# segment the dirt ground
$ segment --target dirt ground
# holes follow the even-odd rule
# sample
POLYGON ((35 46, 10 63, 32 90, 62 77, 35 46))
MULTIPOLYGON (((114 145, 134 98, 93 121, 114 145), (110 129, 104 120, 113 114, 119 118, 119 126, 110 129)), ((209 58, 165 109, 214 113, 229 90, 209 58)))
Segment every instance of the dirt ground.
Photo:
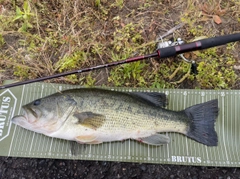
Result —
POLYGON ((98 161, 79 161, 65 160, 43 159, 32 159, 16 158, 12 158, 0 157, 0 178, 14 178, 18 179, 39 178, 49 178, 53 179, 64 178, 103 178, 110 179, 121 178, 128 179, 126 178, 147 179, 152 178, 156 179, 165 178, 178 179, 182 178, 197 179, 201 178, 220 179, 232 179, 239 178, 240 174, 240 169, 238 168, 203 167, 183 166, 175 165, 161 165, 149 164, 127 163, 112 162, 98 161))
MULTIPOLYGON (((119 58, 124 58, 124 54, 149 53, 155 48, 155 40, 158 35, 162 34, 180 22, 184 22, 185 26, 175 32, 174 37, 181 36, 184 40, 189 41, 202 36, 214 36, 239 32, 240 26, 239 12, 240 14, 239 0, 207 0, 203 1, 193 0, 183 1, 166 0, 150 1, 146 0, 136 1, 105 0, 101 1, 73 1, 66 3, 59 1, 42 1, 34 0, 31 4, 33 15, 29 14, 14 21, 9 19, 1 20, 2 25, 0 39, 1 52, 0 57, 0 80, 12 79, 19 80, 31 79, 83 67, 106 63, 116 60, 113 54, 117 54, 119 58), (58 62, 62 59, 74 59, 74 55, 84 58, 91 57, 92 60, 80 61, 74 61, 70 64, 63 60, 60 66, 58 62), (80 49, 81 53, 75 53, 76 49, 80 49), (37 15, 38 19, 30 17, 37 15), (33 61, 30 59, 38 59, 33 61)), ((240 178, 240 168, 204 167, 172 165, 150 164, 127 163, 100 161, 85 161, 4 157, 0 157, 0 178, 16 178, 20 179, 37 178, 154 178, 190 178, 194 179, 203 178, 229 179, 234 178, 240 178)), ((221 67, 216 73, 222 76, 221 72, 227 72, 226 81, 221 81, 222 86, 218 86, 218 80, 212 81, 213 87, 199 77, 198 81, 192 80, 190 76, 181 82, 172 85, 169 78, 163 75, 172 75, 180 63, 173 63, 171 58, 161 63, 151 60, 140 74, 133 74, 136 78, 128 79, 119 75, 117 70, 112 73, 107 70, 103 70, 99 73, 92 73, 92 76, 84 75, 55 79, 50 82, 78 84, 120 86, 139 87, 143 79, 145 87, 151 87, 154 78, 150 78, 155 70, 166 63, 168 67, 166 73, 160 72, 164 81, 153 82, 159 85, 163 83, 169 84, 165 87, 186 88, 214 88, 239 89, 240 85, 238 80, 240 59, 239 48, 239 42, 230 47, 223 46, 218 48, 215 55, 222 56, 216 63, 221 67), (227 59, 232 58, 233 63, 223 63, 221 59, 227 59), (232 69, 236 76, 233 81, 232 72, 225 69, 232 69), (122 83, 119 79, 125 79, 122 83)), ((16 8, 10 1, 0 1, 0 13, 9 18, 16 8)), ((200 63, 205 61, 198 55, 189 53, 187 57, 192 58, 200 63)), ((179 76, 173 76, 173 80, 180 82, 186 71, 182 70, 179 76)), ((14 1, 16 6, 22 7, 23 1, 14 1)))

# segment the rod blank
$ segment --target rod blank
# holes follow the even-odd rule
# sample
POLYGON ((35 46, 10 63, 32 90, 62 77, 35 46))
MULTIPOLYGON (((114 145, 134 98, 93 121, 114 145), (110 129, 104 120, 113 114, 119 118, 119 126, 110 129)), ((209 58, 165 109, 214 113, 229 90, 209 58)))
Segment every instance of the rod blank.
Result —
POLYGON ((151 54, 140 56, 134 57, 119 61, 106 64, 98 65, 99 66, 90 67, 78 70, 75 70, 68 72, 61 73, 49 76, 43 77, 15 83, 0 86, 0 89, 10 88, 13 87, 32 83, 51 79, 69 75, 91 71, 99 69, 111 67, 123 64, 134 62, 141 60, 155 57, 162 58, 170 57, 175 56, 182 53, 209 48, 226 44, 227 43, 233 42, 240 41, 240 33, 235 33, 237 34, 233 34, 221 36, 210 38, 205 39, 194 42, 184 44, 175 46, 172 46, 164 48, 158 49, 157 52, 151 54))

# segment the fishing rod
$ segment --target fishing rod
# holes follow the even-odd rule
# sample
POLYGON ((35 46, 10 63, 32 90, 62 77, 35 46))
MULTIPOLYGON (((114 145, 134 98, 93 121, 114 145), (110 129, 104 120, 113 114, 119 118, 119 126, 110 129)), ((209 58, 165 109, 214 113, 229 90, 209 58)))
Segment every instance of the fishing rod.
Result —
POLYGON ((43 77, 38 78, 14 83, 0 86, 0 89, 4 89, 22 85, 51 79, 65 76, 80 73, 87 72, 99 69, 111 67, 119 65, 138 61, 150 58, 158 57, 159 58, 164 58, 171 57, 188 52, 199 50, 201 50, 209 48, 226 44, 232 42, 240 41, 240 33, 236 33, 234 34, 226 35, 209 38, 204 39, 196 41, 189 43, 178 43, 175 45, 162 48, 158 48, 155 52, 151 54, 134 57, 128 58, 124 60, 113 62, 92 67, 85 68, 57 74, 49 76, 43 77))

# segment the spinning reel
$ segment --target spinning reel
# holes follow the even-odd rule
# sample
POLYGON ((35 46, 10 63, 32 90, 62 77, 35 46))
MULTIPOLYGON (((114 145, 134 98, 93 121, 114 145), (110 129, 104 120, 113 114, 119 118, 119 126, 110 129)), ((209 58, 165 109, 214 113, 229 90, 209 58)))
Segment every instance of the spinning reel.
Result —
MULTIPOLYGON (((174 46, 181 45, 185 43, 186 42, 181 39, 182 38, 177 38, 174 42, 173 38, 170 40, 168 40, 164 41, 162 36, 160 36, 160 37, 156 39, 157 43, 157 50, 160 50, 158 49, 174 46)), ((195 61, 191 60, 188 59, 184 57, 184 54, 179 54, 178 56, 184 61, 191 64, 191 73, 194 73, 192 74, 197 75, 197 65, 195 61)))

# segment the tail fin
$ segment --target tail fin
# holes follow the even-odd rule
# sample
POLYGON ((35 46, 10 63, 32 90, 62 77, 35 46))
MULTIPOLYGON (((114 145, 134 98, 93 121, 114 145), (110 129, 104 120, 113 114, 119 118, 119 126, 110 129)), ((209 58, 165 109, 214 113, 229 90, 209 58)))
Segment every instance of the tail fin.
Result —
POLYGON ((189 128, 187 132, 187 136, 195 140, 208 146, 217 146, 218 144, 218 139, 217 134, 214 128, 214 126, 216 119, 218 115, 218 100, 216 99, 210 101, 192 106, 184 110, 185 113, 189 118, 191 122, 190 123, 189 128))

